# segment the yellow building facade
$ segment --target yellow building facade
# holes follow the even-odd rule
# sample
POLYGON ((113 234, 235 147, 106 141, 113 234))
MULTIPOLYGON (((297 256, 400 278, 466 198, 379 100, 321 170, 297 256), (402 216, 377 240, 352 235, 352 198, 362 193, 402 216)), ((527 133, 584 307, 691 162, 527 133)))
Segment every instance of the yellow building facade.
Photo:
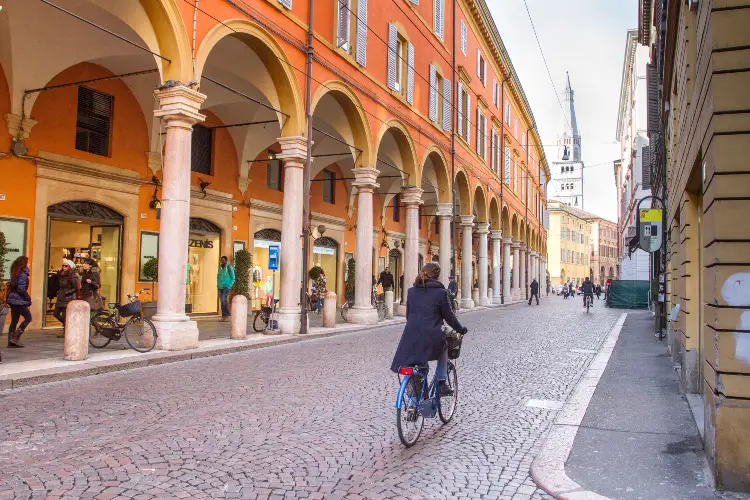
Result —
POLYGON ((591 225, 590 219, 592 215, 559 202, 549 202, 549 209, 550 223, 548 237, 548 268, 552 287, 556 287, 564 283, 572 283, 577 287, 591 274, 590 265, 591 225))

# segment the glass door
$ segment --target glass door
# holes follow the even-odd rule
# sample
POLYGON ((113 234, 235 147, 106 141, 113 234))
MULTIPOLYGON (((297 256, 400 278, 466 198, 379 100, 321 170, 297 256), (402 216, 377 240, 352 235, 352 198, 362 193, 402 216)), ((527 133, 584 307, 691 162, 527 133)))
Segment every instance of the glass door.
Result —
POLYGON ((91 225, 90 231, 89 255, 96 261, 100 269, 101 285, 100 294, 103 298, 104 303, 115 303, 120 304, 119 289, 121 258, 120 252, 121 246, 121 225, 91 225))

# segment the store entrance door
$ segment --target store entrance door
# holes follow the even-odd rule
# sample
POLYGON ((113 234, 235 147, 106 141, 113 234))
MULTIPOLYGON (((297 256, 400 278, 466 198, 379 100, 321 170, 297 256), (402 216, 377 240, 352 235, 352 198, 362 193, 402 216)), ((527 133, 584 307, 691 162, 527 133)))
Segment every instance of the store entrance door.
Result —
POLYGON ((188 257, 186 279, 186 312, 190 314, 204 314, 209 315, 218 313, 218 301, 217 274, 220 263, 221 241, 221 228, 207 220, 199 218, 190 218, 189 224, 188 257))
POLYGON ((327 237, 322 237, 315 240, 313 247, 312 266, 319 266, 325 271, 327 291, 336 293, 338 297, 338 244, 334 239, 327 237))
POLYGON ((105 303, 111 302, 120 303, 121 247, 122 232, 124 217, 117 212, 103 205, 86 201, 70 201, 48 206, 48 220, 46 264, 47 278, 45 285, 45 314, 42 321, 42 326, 56 328, 62 326, 53 316, 58 288, 58 275, 64 258, 71 260, 76 264, 79 277, 83 270, 81 266, 86 259, 91 258, 95 260, 100 271, 101 283, 100 293, 105 303))
POLYGON ((396 302, 401 302, 401 295, 402 291, 400 285, 400 277, 402 273, 401 264, 401 252, 396 249, 392 249, 389 253, 389 267, 394 278, 395 286, 395 292, 394 296, 396 302))

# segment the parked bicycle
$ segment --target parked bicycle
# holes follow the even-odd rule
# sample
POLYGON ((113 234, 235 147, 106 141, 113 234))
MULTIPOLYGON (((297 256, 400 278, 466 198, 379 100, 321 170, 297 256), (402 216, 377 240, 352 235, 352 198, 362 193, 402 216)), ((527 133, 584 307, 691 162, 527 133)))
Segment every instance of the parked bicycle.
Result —
MULTIPOLYGON (((254 331, 260 333, 267 329, 272 311, 273 310, 271 306, 263 305, 256 313, 253 322, 253 327, 254 331)), ((279 302, 279 299, 274 299, 274 306, 279 302)))
MULTIPOLYGON (((407 447, 413 446, 417 441, 421 433, 425 418, 435 418, 437 415, 444 424, 450 422, 454 415, 457 406, 458 390, 457 373, 454 361, 448 361, 448 384, 453 391, 452 395, 442 396, 440 392, 437 367, 436 366, 430 383, 429 378, 429 365, 419 365, 400 368, 399 373, 400 384, 396 401, 396 414, 398 435, 403 445, 407 447)), ((459 356, 463 335, 451 330, 446 336, 448 343, 448 356, 450 360, 456 360, 459 356)))
MULTIPOLYGON (((373 286, 371 297, 371 305, 377 310, 378 322, 384 321, 386 316, 386 307, 384 299, 384 295, 377 295, 377 286, 373 286)), ((348 312, 354 305, 354 301, 345 301, 341 307, 341 316, 344 321, 347 321, 348 316, 348 312)))
POLYGON ((135 351, 143 353, 148 352, 155 347, 157 338, 156 328, 150 320, 143 317, 139 298, 141 294, 149 293, 149 289, 142 289, 134 296, 128 295, 128 303, 118 306, 112 303, 108 304, 108 310, 100 310, 93 315, 90 322, 89 342, 92 347, 99 348, 104 348, 112 341, 118 341, 124 336, 127 343, 135 351), (130 318, 124 323, 120 323, 120 318, 130 318))

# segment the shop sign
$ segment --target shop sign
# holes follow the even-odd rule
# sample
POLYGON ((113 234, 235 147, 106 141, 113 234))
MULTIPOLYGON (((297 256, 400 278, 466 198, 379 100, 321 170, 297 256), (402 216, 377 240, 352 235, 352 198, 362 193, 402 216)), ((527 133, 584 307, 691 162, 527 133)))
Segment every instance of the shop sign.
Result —
POLYGON ((663 209, 641 209, 639 212, 639 242, 642 249, 648 252, 655 252, 662 246, 662 227, 663 209))
POLYGON ((280 243, 277 241, 264 240, 260 240, 256 239, 255 241, 254 239, 254 247, 257 248, 269 248, 272 246, 280 246, 280 243))
POLYGON ((273 245, 268 247, 269 254, 268 259, 268 269, 272 271, 278 270, 279 252, 279 245, 273 245))
POLYGON ((337 250, 333 248, 321 247, 315 247, 313 248, 313 252, 314 254, 327 255, 335 255, 336 251, 337 250))
POLYGON ((213 248, 214 242, 210 240, 189 239, 189 248, 204 248, 208 249, 213 248))

